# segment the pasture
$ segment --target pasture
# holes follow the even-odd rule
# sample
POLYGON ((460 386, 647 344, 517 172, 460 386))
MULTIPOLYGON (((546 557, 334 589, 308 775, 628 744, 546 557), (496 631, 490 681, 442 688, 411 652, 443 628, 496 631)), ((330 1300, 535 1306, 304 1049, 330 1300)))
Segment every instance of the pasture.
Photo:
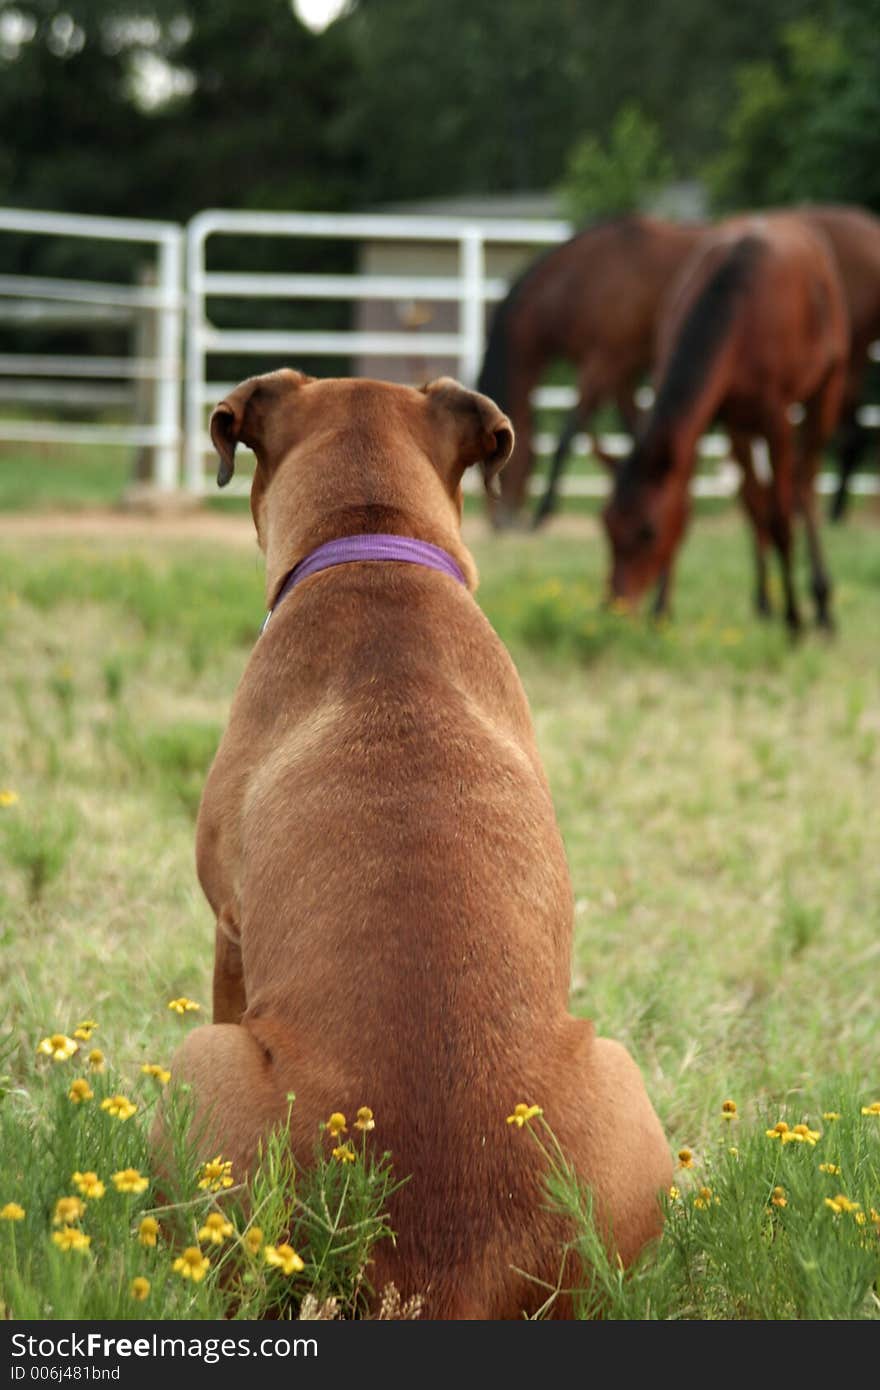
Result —
MULTIPOLYGON (((846 528, 825 532, 840 631, 832 641, 812 631, 793 646, 779 621, 762 625, 751 612, 751 552, 744 522, 733 510, 698 515, 682 552, 671 621, 658 627, 600 607, 606 559, 598 528, 588 516, 562 521, 536 537, 491 538, 477 518, 466 526, 481 573, 479 601, 514 656, 528 695, 569 858, 576 904, 571 1008, 632 1049, 674 1149, 688 1148, 700 1165, 730 1139, 719 1117, 726 1098, 736 1101, 740 1130, 758 1133, 781 1116, 818 1125, 822 1112, 869 1105, 878 1095, 877 982, 880 959, 880 865, 876 834, 880 768, 880 669, 875 658, 880 608, 880 555, 875 518, 862 509, 846 528)), ((100 1045, 123 1076, 168 1058, 194 1016, 170 1013, 167 1001, 185 995, 209 1011, 214 926, 195 877, 193 824, 204 777, 263 613, 262 565, 244 518, 238 544, 221 541, 206 527, 182 538, 147 523, 119 537, 111 525, 67 537, 3 528, 0 588, 0 791, 0 966, 4 980, 3 1092, 35 1108, 38 1040, 88 1017, 100 1021, 100 1045)), ((877 1183, 879 1127, 870 1134, 866 1162, 877 1183)), ((499 1096, 500 1124, 509 1109, 520 1096, 499 1096)), ((17 1197, 3 1185, 0 1205, 17 1197)))

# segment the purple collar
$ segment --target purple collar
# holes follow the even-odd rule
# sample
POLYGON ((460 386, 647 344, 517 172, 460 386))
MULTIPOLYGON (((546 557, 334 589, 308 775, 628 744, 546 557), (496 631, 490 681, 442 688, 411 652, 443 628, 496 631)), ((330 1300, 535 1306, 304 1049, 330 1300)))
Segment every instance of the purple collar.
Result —
POLYGON ((318 547, 300 562, 288 575, 261 629, 262 633, 275 610, 296 585, 322 571, 342 564, 381 560, 418 564, 441 572, 466 586, 465 577, 456 561, 443 549, 433 544, 408 537, 389 534, 357 534, 332 540, 318 547))

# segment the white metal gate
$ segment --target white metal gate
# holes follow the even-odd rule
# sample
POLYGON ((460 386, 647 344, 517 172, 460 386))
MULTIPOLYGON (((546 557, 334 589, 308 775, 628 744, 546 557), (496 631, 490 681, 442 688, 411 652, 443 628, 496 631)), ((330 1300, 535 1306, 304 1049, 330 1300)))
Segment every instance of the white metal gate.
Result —
POLYGON ((221 352, 296 358, 347 355, 362 359, 410 356, 414 351, 446 361, 446 370, 472 384, 478 373, 483 351, 486 304, 503 298, 507 280, 486 276, 487 247, 538 248, 566 240, 572 229, 563 221, 523 221, 413 216, 205 211, 191 221, 187 234, 186 486, 195 494, 205 490, 204 457, 209 445, 205 432, 205 409, 222 397, 230 383, 209 380, 208 359, 221 352), (206 244, 217 235, 284 237, 293 240, 326 238, 407 246, 431 244, 455 251, 455 268, 452 274, 241 274, 206 270, 206 244), (345 300, 354 304, 367 300, 450 302, 458 307, 457 324, 453 332, 418 332, 417 342, 412 330, 374 332, 351 329, 339 332, 222 330, 212 325, 207 305, 211 297, 345 300))
POLYGON ((163 491, 174 491, 179 486, 181 377, 183 229, 175 224, 0 208, 0 232, 42 237, 72 237, 142 244, 155 261, 154 285, 0 274, 0 323, 38 327, 61 314, 68 327, 80 327, 97 322, 134 326, 136 315, 155 315, 151 351, 112 357, 15 352, 0 354, 0 388, 7 384, 6 399, 68 405, 90 411, 99 406, 118 406, 129 414, 134 396, 113 382, 145 384, 151 389, 144 419, 126 424, 78 423, 16 418, 0 419, 0 440, 90 445, 115 444, 142 446, 152 450, 154 483, 163 491))

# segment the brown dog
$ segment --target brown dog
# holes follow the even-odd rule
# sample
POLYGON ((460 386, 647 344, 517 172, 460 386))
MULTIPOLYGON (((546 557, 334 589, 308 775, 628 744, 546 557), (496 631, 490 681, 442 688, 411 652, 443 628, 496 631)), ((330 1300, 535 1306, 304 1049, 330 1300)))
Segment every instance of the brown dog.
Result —
POLYGON ((297 1159, 309 1164, 320 1124, 334 1111, 374 1110, 377 1145, 392 1151, 396 1175, 410 1179, 391 1201, 397 1243, 383 1242, 368 1275, 376 1290, 392 1279, 402 1294, 422 1293, 430 1318, 514 1318, 539 1306, 560 1276, 564 1227, 545 1210, 540 1179, 545 1163, 531 1137, 504 1122, 516 1103, 538 1104, 594 1197, 624 1261, 630 1261, 661 1226, 658 1191, 672 1179, 668 1148, 636 1067, 626 1051, 567 1013, 573 900, 565 856, 522 688, 509 656, 472 597, 476 569, 460 538, 461 480, 465 467, 480 462, 489 478, 503 465, 514 443, 510 423, 492 402, 445 377, 419 390, 366 380, 317 380, 283 369, 242 383, 214 410, 210 430, 221 459, 219 482, 229 481, 237 442, 250 444, 258 460, 250 501, 266 565, 270 609, 294 567, 329 540, 374 533, 413 538, 451 557, 464 582, 425 564, 367 560, 337 564, 299 583, 279 604, 244 673, 202 800, 197 831, 197 872, 217 918, 213 1025, 192 1032, 173 1063, 176 1078, 190 1080, 208 1128, 204 1155, 221 1151, 241 1177, 253 1162, 261 1134, 285 1117, 287 1092, 295 1092, 290 1136, 297 1159))

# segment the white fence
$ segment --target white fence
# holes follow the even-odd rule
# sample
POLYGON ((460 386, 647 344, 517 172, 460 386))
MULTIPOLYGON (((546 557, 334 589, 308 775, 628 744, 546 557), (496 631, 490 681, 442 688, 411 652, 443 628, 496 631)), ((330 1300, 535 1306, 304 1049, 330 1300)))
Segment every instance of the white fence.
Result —
POLYGON ((181 381, 182 269, 184 230, 170 223, 0 209, 0 233, 17 233, 40 238, 73 238, 142 244, 154 264, 154 285, 0 274, 0 321, 4 326, 74 328, 97 324, 128 329, 131 349, 148 344, 148 350, 114 357, 16 352, 0 354, 0 399, 17 403, 46 403, 90 411, 104 406, 144 417, 129 423, 77 423, 21 418, 0 418, 0 440, 87 445, 113 444, 138 446, 152 450, 154 483, 167 492, 179 486, 181 381), (146 317, 152 320, 148 333, 138 335, 135 327, 146 317))
MULTIPOLYGON (((342 356, 364 363, 419 357, 473 384, 483 355, 487 307, 505 296, 509 276, 487 270, 490 261, 529 256, 570 236, 567 222, 406 216, 205 211, 194 218, 185 230, 173 224, 0 209, 0 256, 3 232, 142 243, 153 258, 154 283, 140 285, 0 274, 0 320, 7 328, 61 324, 80 327, 97 322, 122 326, 148 323, 149 332, 130 335, 132 351, 120 357, 0 354, 0 404, 14 402, 20 416, 23 406, 44 404, 120 414, 137 406, 140 416, 129 423, 74 423, 36 418, 0 418, 0 439, 66 444, 122 444, 151 450, 153 482, 165 492, 183 485, 194 496, 214 489, 204 470, 211 446, 206 433, 206 412, 234 384, 211 376, 211 361, 221 354, 255 358, 255 371, 287 361, 342 356), (212 300, 349 303, 353 320, 368 305, 420 302, 443 307, 450 322, 437 332, 399 318, 397 327, 376 330, 357 326, 331 331, 218 327, 211 319, 212 300), (217 267, 224 246, 256 237, 282 238, 295 265, 297 243, 325 239, 384 249, 386 270, 342 274, 245 272, 217 267), (446 268, 445 273, 424 272, 424 251, 446 268), (180 352, 186 329, 183 373, 180 352)), ((700 453, 715 466, 697 475, 693 489, 698 495, 725 497, 735 493, 740 479, 722 435, 704 438, 700 453)), ((599 496, 609 487, 605 472, 565 477, 561 491, 567 496, 599 496)), ((573 389, 558 387, 535 392, 535 404, 546 410, 569 411, 577 401, 573 389)), ((876 477, 858 474, 851 482, 854 492, 877 492, 876 477)), ((610 452, 624 452, 629 442, 624 434, 601 439, 610 452)), ((538 454, 551 452, 556 439, 540 432, 535 442, 538 454)), ((863 423, 880 426, 880 407, 864 407, 863 423)), ((585 455, 589 442, 579 435, 573 450, 585 455)), ((242 478, 223 495, 241 493, 248 485, 242 478)), ((829 491, 837 480, 824 474, 819 487, 829 491)), ((532 490, 543 490, 543 478, 532 477, 532 490)))

